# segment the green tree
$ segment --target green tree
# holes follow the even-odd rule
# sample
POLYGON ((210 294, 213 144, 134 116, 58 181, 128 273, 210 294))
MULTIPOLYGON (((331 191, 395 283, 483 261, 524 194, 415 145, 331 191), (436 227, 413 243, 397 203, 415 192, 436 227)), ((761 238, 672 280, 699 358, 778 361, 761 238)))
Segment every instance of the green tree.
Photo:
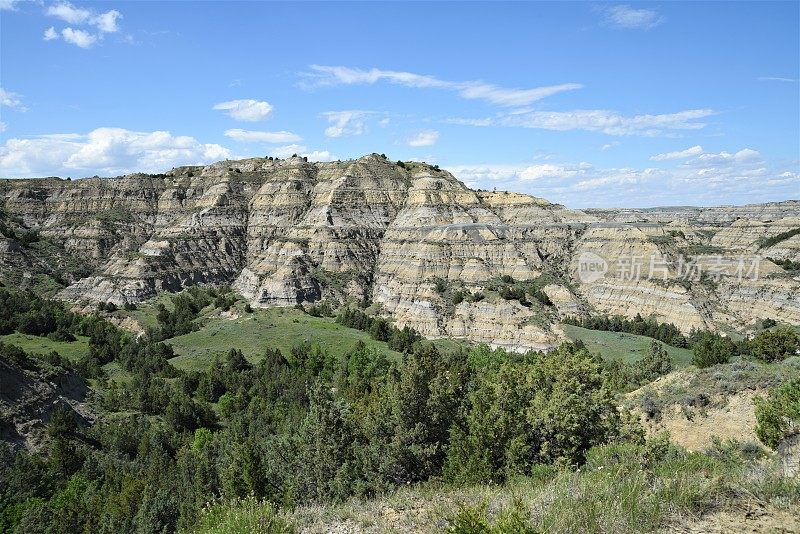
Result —
POLYGON ((509 475, 530 472, 535 464, 557 462, 575 464, 582 462, 586 451, 594 445, 605 443, 620 436, 621 426, 614 396, 601 366, 588 352, 565 344, 557 350, 516 363, 505 361, 494 373, 489 370, 477 377, 478 384, 469 396, 469 407, 464 426, 453 426, 445 474, 451 480, 466 483, 501 481, 509 475))

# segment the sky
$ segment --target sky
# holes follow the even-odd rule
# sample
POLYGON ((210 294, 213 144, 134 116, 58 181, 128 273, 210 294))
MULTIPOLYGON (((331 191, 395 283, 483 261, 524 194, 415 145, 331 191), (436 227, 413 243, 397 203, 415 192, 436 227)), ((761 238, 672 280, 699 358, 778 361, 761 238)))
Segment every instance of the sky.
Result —
POLYGON ((81 2, 0 0, 0 178, 114 176, 136 171, 165 172, 174 166, 248 157, 303 155, 316 162, 354 158, 377 151, 394 160, 418 160, 440 165, 473 188, 519 191, 577 208, 739 204, 800 198, 800 2, 648 2, 644 3, 518 2, 514 3, 386 2, 81 2))

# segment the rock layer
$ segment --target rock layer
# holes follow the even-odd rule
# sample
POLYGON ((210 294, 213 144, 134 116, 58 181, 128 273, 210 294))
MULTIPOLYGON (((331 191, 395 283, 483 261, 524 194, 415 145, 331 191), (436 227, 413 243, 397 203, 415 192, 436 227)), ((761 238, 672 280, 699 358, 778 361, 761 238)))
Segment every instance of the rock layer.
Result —
POLYGON ((60 298, 76 302, 134 302, 194 284, 230 284, 255 306, 291 305, 323 299, 371 301, 377 311, 430 337, 456 337, 520 350, 553 346, 563 338, 557 319, 594 312, 651 315, 687 330, 696 327, 745 329, 762 316, 800 323, 799 279, 764 259, 757 279, 742 279, 729 267, 722 273, 687 281, 680 273, 685 260, 712 270, 715 254, 730 264, 745 254, 797 261, 797 235, 761 250, 764 240, 800 226, 800 203, 790 202, 758 206, 710 208, 665 208, 654 210, 572 210, 529 195, 472 191, 444 170, 419 163, 394 163, 375 153, 356 160, 312 164, 298 157, 281 160, 257 158, 178 168, 161 175, 132 174, 120 178, 75 180, 40 179, 0 181, 0 217, 11 226, 36 230, 47 246, 21 247, 18 234, 0 240, 0 265, 6 271, 37 271, 56 249, 60 258, 80 263, 86 272, 69 276, 60 298), (550 305, 501 299, 493 289, 497 280, 543 281, 550 305), (657 276, 632 276, 623 261, 632 257, 641 257, 648 272, 650 258, 661 257, 657 276), (606 263, 604 275, 586 280, 579 269, 587 252, 606 263))

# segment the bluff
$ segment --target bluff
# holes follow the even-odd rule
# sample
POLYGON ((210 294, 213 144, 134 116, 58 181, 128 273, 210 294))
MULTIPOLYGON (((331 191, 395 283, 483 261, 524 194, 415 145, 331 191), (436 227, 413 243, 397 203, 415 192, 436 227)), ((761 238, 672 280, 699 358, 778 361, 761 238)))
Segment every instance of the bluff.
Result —
POLYGON ((759 206, 641 210, 572 210, 533 196, 504 192, 474 191, 440 168, 415 162, 393 162, 375 153, 354 160, 315 164, 296 157, 283 160, 256 158, 180 167, 159 175, 133 174, 116 178, 0 180, 0 281, 10 285, 59 283, 59 298, 82 305, 109 301, 119 305, 196 284, 230 284, 255 306, 284 306, 321 300, 370 302, 374 311, 432 337, 455 337, 517 349, 550 347, 562 340, 559 317, 597 312, 628 315, 652 315, 688 331, 693 327, 745 331, 763 316, 800 324, 800 277, 773 262, 800 261, 800 235, 784 236, 800 226, 800 203, 795 201, 759 206), (510 280, 529 282, 548 298, 529 300, 501 291, 510 280), (633 275, 624 262, 640 262, 639 271, 648 271, 652 257, 660 258, 658 276, 633 275), (758 275, 745 277, 735 266, 758 254, 758 275), (601 276, 586 276, 586 257, 598 264, 601 276), (684 266, 693 263, 697 279, 684 277, 684 266))

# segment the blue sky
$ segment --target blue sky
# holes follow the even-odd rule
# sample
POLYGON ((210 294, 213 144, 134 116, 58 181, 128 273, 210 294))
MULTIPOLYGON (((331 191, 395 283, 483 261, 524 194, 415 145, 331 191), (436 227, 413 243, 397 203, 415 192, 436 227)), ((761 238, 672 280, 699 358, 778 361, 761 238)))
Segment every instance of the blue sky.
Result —
POLYGON ((0 1, 0 177, 117 175, 138 170, 160 172, 177 165, 251 156, 304 154, 315 160, 346 159, 377 151, 393 159, 424 160, 445 167, 473 187, 526 192, 575 207, 725 204, 800 199, 800 2, 484 3, 49 2, 0 1))

